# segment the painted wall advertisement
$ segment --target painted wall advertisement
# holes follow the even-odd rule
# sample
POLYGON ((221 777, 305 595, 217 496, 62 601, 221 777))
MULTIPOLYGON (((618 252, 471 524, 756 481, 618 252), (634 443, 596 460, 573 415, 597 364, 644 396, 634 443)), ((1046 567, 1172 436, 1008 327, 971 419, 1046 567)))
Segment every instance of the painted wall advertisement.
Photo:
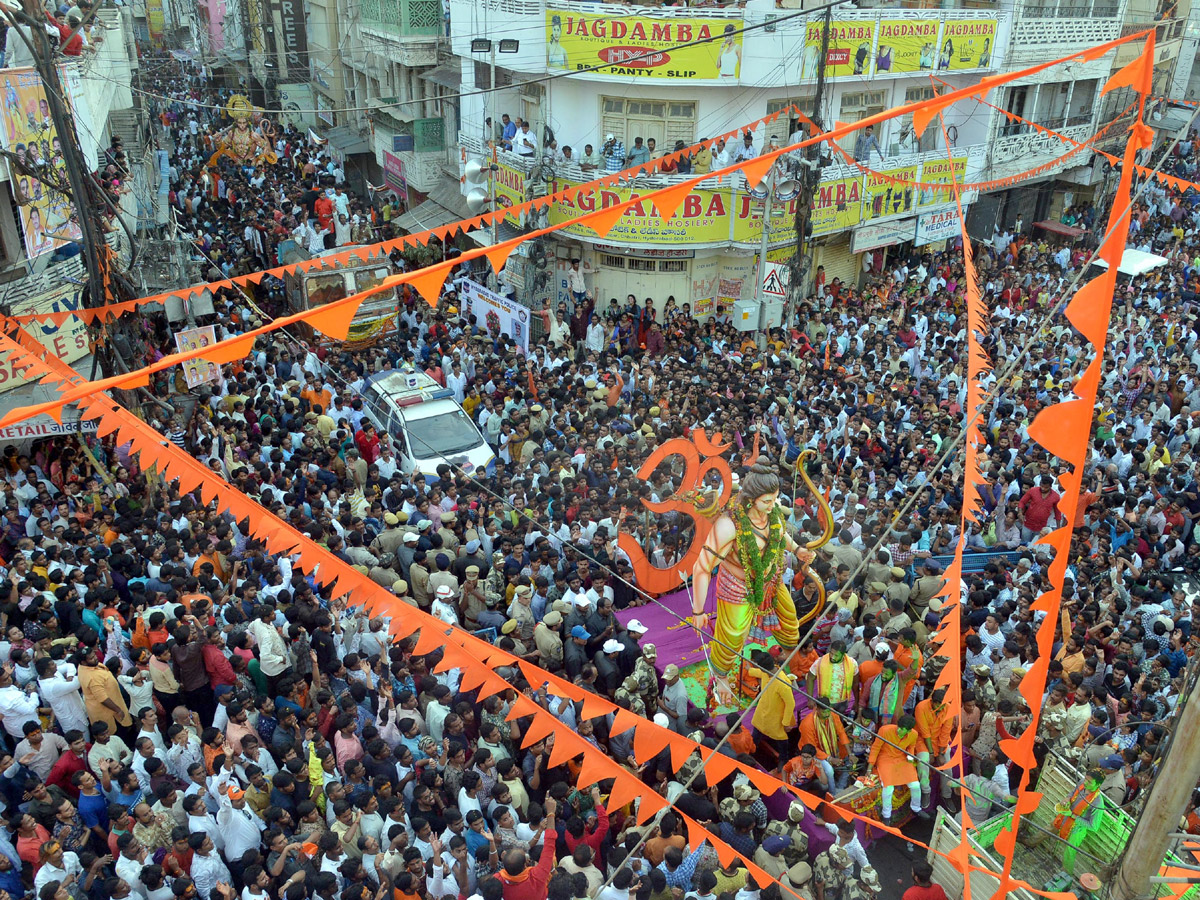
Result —
MULTIPOLYGON (((178 352, 186 352, 211 346, 216 343, 215 330, 213 325, 187 329, 177 332, 175 336, 178 352)), ((219 365, 200 359, 192 359, 183 364, 185 379, 189 390, 209 382, 217 383, 220 379, 219 365)))
POLYGON ((529 353, 530 310, 521 304, 501 296, 470 280, 463 280, 460 292, 467 314, 476 325, 492 335, 503 334, 511 337, 522 353, 529 353))
POLYGON ((310 125, 316 121, 313 111, 315 109, 312 85, 308 83, 295 83, 293 84, 280 84, 278 88, 279 92, 281 109, 280 118, 285 122, 297 127, 310 125))
POLYGON ((40 77, 33 69, 8 69, 0 73, 0 88, 3 98, 4 119, 0 143, 12 156, 9 161, 10 181, 19 208, 26 254, 32 259, 64 243, 80 240, 82 232, 74 217, 73 206, 65 193, 53 185, 65 183, 67 178, 60 140, 50 118, 48 104, 40 77), (46 175, 45 181, 38 177, 39 172, 46 175))
POLYGON ((599 76, 736 83, 742 58, 742 38, 737 26, 727 19, 707 18, 658 18, 642 15, 621 15, 619 9, 597 13, 550 9, 546 11, 547 67, 556 70, 578 70, 600 65, 609 66, 596 72, 599 76))
POLYGON ((997 25, 997 19, 973 19, 969 20, 950 20, 945 22, 937 68, 954 71, 959 70, 991 68, 997 25))
MULTIPOLYGON (((85 323, 76 316, 69 316, 60 327, 50 322, 32 322, 26 326, 28 332, 64 363, 70 364, 89 354, 89 339, 85 323)), ((28 315, 36 313, 59 312, 78 309, 81 303, 78 286, 71 284, 63 284, 46 291, 20 299, 11 301, 12 315, 28 315)), ((0 393, 29 383, 13 369, 12 354, 6 354, 9 358, 0 363, 0 393)))
POLYGON ((720 274, 721 260, 717 255, 701 259, 696 259, 692 264, 691 270, 692 286, 692 313, 698 319, 706 317, 714 312, 720 274))
POLYGON ((914 204, 914 186, 896 183, 893 179, 915 181, 917 177, 917 165, 895 168, 880 172, 869 172, 864 179, 862 221, 867 221, 911 212, 914 204))
MULTIPOLYGON (((872 61, 871 54, 875 38, 876 22, 863 20, 835 21, 830 22, 828 50, 826 56, 825 77, 863 76, 869 75, 872 61)), ((802 63, 802 79, 816 79, 819 68, 820 54, 823 41, 824 22, 818 18, 810 22, 806 27, 804 56, 802 63)))
POLYGON ((875 73, 900 73, 933 70, 936 59, 939 23, 936 19, 930 20, 882 20, 879 24, 879 36, 875 59, 875 73))
MULTIPOLYGON (((923 214, 917 219, 916 236, 914 242, 914 246, 922 246, 927 244, 957 237, 961 235, 961 221, 959 217, 957 207, 946 210, 923 214)), ((964 213, 968 209, 964 205, 964 213)))

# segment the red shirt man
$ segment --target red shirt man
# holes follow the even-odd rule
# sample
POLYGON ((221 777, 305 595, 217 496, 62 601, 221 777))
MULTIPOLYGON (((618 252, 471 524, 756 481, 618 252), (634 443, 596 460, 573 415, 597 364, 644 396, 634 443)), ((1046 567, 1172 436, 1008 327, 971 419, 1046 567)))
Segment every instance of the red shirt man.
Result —
POLYGON ((1057 505, 1061 498, 1052 488, 1054 478, 1045 474, 1040 480, 1040 486, 1036 486, 1028 490, 1021 498, 1019 502, 1019 507, 1023 514, 1024 527, 1030 531, 1039 532, 1046 526, 1051 516, 1057 514, 1057 505))

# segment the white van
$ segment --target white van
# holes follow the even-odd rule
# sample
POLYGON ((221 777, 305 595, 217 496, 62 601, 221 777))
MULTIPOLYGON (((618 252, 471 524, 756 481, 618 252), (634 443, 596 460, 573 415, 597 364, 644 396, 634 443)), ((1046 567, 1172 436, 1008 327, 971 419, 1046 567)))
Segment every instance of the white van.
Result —
POLYGON ((495 467, 495 456, 471 419, 455 400, 450 389, 444 388, 423 372, 408 370, 393 370, 372 377, 363 399, 366 410, 378 429, 391 435, 404 472, 411 473, 416 467, 427 476, 436 476, 437 467, 443 463, 458 467, 468 475, 491 474, 495 467))

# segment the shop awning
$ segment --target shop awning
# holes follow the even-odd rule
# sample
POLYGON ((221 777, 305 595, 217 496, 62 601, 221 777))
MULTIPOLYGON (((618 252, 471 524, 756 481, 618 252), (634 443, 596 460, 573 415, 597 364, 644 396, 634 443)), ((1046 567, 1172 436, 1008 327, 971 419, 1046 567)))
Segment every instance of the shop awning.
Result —
POLYGON ((418 77, 422 80, 429 81, 455 91, 459 90, 461 86, 461 66, 456 65, 439 65, 427 71, 419 73, 418 77))
MULTIPOLYGON (((497 222, 496 229, 496 239, 499 244, 520 236, 523 232, 507 221, 497 222)), ((487 226, 483 228, 469 231, 466 236, 479 245, 485 247, 492 245, 491 226, 487 226)))
POLYGON ((369 139, 358 132, 356 128, 349 126, 342 126, 329 129, 320 135, 328 142, 330 147, 334 148, 346 156, 373 152, 369 139))
POLYGON ((1069 226, 1053 220, 1045 220, 1043 221, 1034 223, 1034 228, 1038 228, 1056 234, 1073 239, 1077 239, 1085 233, 1085 229, 1069 226))
POLYGON ((393 225, 407 233, 414 233, 434 229, 458 221, 462 218, 450 210, 431 200, 426 200, 393 220, 393 225))

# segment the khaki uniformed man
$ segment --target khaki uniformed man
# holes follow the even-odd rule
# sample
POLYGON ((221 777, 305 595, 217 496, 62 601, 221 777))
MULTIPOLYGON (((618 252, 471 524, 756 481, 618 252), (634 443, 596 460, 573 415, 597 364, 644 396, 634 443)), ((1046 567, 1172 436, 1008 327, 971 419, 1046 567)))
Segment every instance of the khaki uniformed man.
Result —
POLYGON ((511 653, 518 657, 523 657, 527 655, 529 651, 525 643, 520 639, 519 630, 519 621, 516 619, 508 619, 501 628, 501 634, 513 639, 515 646, 511 653))
POLYGON ((384 515, 385 530, 374 539, 369 549, 378 556, 387 553, 395 554, 403 543, 403 538, 406 528, 401 526, 408 520, 406 515, 389 512, 384 515))
POLYGON ((629 708, 635 715, 646 718, 646 708, 638 693, 639 681, 632 675, 625 678, 622 683, 614 692, 614 702, 620 703, 624 699, 629 703, 629 708))
MULTIPOLYGON (((815 900, 812 885, 813 869, 807 861, 799 861, 791 866, 780 880, 781 885, 788 888, 803 900, 815 900)), ((790 896, 786 892, 783 896, 790 896)))
POLYGON ((923 615, 930 600, 940 592, 946 580, 941 577, 942 568, 931 559, 927 559, 921 564, 924 574, 913 583, 909 599, 910 604, 917 608, 919 614, 923 615))
POLYGON ((862 606, 861 616, 874 615, 877 619, 886 606, 886 600, 884 595, 887 588, 886 584, 880 581, 869 582, 866 591, 866 599, 862 606))
POLYGON ((887 587, 885 594, 889 601, 893 599, 898 599, 908 604, 911 592, 909 587, 904 581, 907 572, 901 567, 895 566, 890 569, 890 582, 887 587))
POLYGON ((849 871, 852 865, 852 860, 845 849, 836 844, 817 856, 813 866, 813 884, 817 900, 847 900, 845 894, 847 883, 850 879, 849 871))
POLYGON ((517 634, 513 635, 514 639, 518 639, 527 644, 532 642, 536 621, 531 607, 532 599, 532 588, 528 585, 519 585, 516 589, 513 601, 508 610, 509 617, 517 622, 517 634))
POLYGON ((465 568, 464 579, 461 591, 460 608, 463 618, 464 626, 469 632, 478 629, 478 615, 486 609, 486 592, 484 584, 479 581, 479 566, 472 565, 465 568))
POLYGON ((440 526, 436 533, 442 538, 443 544, 442 550, 453 559, 460 544, 459 540, 451 528, 457 521, 456 513, 452 511, 442 513, 440 526))
POLYGON ((777 835, 764 838, 764 839, 755 852, 753 861, 775 880, 779 880, 788 869, 784 856, 784 851, 791 845, 787 837, 777 835))
POLYGON ((554 670, 562 665, 563 657, 563 645, 562 638, 556 629, 562 622, 561 614, 552 610, 545 614, 542 621, 534 629, 534 643, 541 655, 539 663, 543 668, 554 670))
POLYGON ((423 557, 419 562, 415 557, 409 568, 409 575, 410 587, 417 605, 424 609, 428 609, 432 601, 430 582, 430 574, 427 567, 428 560, 423 557))

